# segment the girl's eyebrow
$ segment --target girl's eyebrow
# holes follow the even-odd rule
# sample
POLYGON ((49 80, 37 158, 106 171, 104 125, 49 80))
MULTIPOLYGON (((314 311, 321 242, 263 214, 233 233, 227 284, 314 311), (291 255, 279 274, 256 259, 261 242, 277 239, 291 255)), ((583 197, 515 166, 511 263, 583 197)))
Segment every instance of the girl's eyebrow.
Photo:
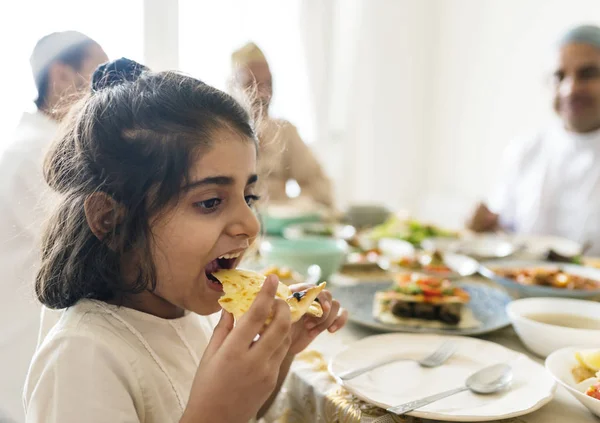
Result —
MULTIPOLYGON (((235 180, 232 176, 212 176, 206 178, 188 183, 183 188, 184 191, 188 191, 194 188, 202 186, 210 185, 229 186, 234 184, 235 180)), ((254 174, 248 178, 246 185, 250 185, 256 183, 258 179, 258 175, 254 174)))

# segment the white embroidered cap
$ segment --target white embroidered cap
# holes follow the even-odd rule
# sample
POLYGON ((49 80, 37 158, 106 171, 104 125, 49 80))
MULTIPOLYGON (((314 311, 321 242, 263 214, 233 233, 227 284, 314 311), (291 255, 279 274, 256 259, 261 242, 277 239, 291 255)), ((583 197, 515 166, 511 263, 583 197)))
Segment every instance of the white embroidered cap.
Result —
POLYGON ((89 42, 94 42, 91 38, 77 31, 65 31, 52 33, 40 39, 34 48, 30 58, 30 63, 34 79, 37 84, 47 70, 48 66, 65 52, 74 47, 89 42))

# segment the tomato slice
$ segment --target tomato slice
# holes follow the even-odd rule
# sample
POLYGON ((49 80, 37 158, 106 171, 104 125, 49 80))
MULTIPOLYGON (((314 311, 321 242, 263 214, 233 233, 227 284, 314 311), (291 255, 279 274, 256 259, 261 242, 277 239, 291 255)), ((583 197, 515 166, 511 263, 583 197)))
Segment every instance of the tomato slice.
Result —
POLYGON ((600 400, 600 383, 596 383, 596 384, 592 386, 586 391, 586 395, 587 395, 593 398, 600 400))
POLYGON ((450 273, 451 271, 448 267, 443 265, 438 266, 432 265, 428 265, 430 266, 426 266, 426 270, 431 272, 440 273, 450 273))
POLYGON ((428 296, 440 296, 442 295, 442 291, 440 289, 436 288, 426 285, 422 285, 420 286, 423 292, 423 295, 428 296))

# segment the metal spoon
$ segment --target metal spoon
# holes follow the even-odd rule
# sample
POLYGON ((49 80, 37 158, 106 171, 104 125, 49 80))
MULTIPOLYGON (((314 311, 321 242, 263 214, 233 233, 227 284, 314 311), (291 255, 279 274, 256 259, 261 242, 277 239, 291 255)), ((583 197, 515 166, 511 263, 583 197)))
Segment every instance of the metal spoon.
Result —
POLYGON ((446 253, 444 256, 444 261, 447 266, 458 275, 462 277, 466 277, 476 275, 480 267, 480 263, 478 261, 471 257, 463 255, 451 253, 446 253))
POLYGON ((469 390, 477 394, 490 394, 498 392, 508 387, 513 378, 513 373, 511 367, 506 364, 499 364, 487 367, 471 375, 466 381, 464 386, 434 395, 418 400, 413 401, 400 405, 388 408, 387 411, 398 415, 402 415, 447 397, 469 390))

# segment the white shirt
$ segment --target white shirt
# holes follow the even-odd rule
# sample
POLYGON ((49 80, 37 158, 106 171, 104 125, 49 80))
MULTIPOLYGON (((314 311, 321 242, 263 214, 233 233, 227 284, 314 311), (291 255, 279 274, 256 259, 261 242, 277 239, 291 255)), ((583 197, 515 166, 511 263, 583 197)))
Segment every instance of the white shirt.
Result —
POLYGON ((139 423, 178 423, 187 403, 195 374, 216 322, 215 316, 199 316, 191 312, 179 319, 164 319, 128 308, 115 306, 92 300, 81 300, 74 306, 67 309, 42 342, 33 359, 27 379, 24 396, 27 423, 139 423))
POLYGON ((591 133, 583 134, 568 132, 557 122, 545 130, 530 137, 516 140, 507 149, 502 170, 502 182, 495 197, 491 202, 491 209, 500 214, 502 224, 518 233, 561 236, 582 243, 588 241, 592 242, 591 254, 600 254, 600 130, 591 133))
POLYGON ((45 216, 41 202, 47 190, 42 174, 42 165, 44 154, 56 133, 58 124, 40 112, 24 114, 17 128, 16 136, 11 144, 5 149, 0 157, 0 266, 2 273, 0 304, 0 414, 4 413, 17 422, 25 421, 22 406, 22 390, 29 363, 34 352, 37 340, 40 315, 40 307, 34 295, 33 284, 39 260, 39 251, 38 242, 43 220, 45 216))

